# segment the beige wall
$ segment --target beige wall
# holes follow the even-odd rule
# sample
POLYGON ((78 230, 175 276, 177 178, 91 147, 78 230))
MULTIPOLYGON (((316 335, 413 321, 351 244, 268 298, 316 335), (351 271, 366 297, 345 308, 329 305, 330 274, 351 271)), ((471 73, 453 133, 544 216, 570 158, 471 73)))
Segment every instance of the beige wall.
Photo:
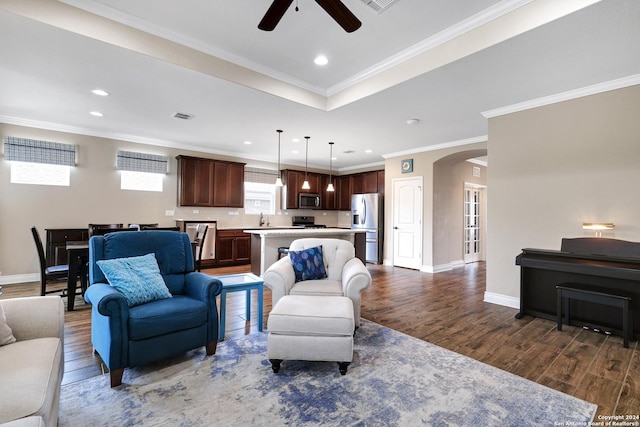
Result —
POLYGON ((602 236, 640 242, 640 224, 637 217, 640 212, 640 97, 640 85, 621 89, 493 118, 489 120, 489 144, 490 161, 488 190, 489 204, 488 209, 487 300, 517 304, 519 297, 519 268, 515 264, 515 258, 523 248, 559 249, 562 237, 593 237, 593 233, 582 231, 582 222, 603 221, 615 223, 617 229, 602 236))
MULTIPOLYGON (((198 208, 199 213, 195 214, 192 207, 177 207, 177 195, 176 156, 180 154, 239 161, 244 160, 210 154, 61 132, 43 130, 0 123, 0 137, 3 142, 6 136, 13 136, 76 144, 78 149, 77 166, 72 168, 70 187, 10 184, 10 163, 0 158, 0 285, 32 279, 39 269, 37 256, 29 228, 34 225, 39 229, 41 237, 44 241, 46 228, 84 228, 90 223, 158 223, 163 226, 174 226, 176 218, 217 220, 219 227, 256 227, 259 223, 256 215, 244 215, 243 209, 209 208, 198 208), (164 179, 164 189, 162 193, 120 190, 120 177, 115 168, 116 152, 121 149, 169 156, 169 172, 164 179), (165 210, 174 210, 174 217, 165 216, 165 210)), ((293 210, 279 212, 270 218, 271 225, 290 225, 292 215, 315 215, 317 224, 337 225, 338 213, 334 211, 293 210)), ((251 161, 250 166, 275 169, 275 164, 251 161)))
POLYGON ((471 170, 471 164, 465 161, 466 159, 487 154, 486 142, 477 143, 389 158, 385 159, 385 233, 384 256, 385 264, 393 264, 393 211, 392 182, 394 178, 423 177, 424 190, 423 213, 423 229, 422 270, 427 271, 437 270, 450 263, 461 259, 462 244, 460 240, 459 251, 452 246, 452 239, 456 239, 456 221, 451 215, 460 215, 458 225, 462 225, 461 215, 462 203, 462 186, 467 176, 462 165, 458 171, 454 166, 462 162, 468 165, 468 174, 471 170), (413 173, 403 174, 400 167, 401 160, 413 158, 413 173), (459 210, 454 213, 457 196, 449 194, 449 188, 456 188, 460 198, 459 210), (434 261, 434 251, 438 251, 437 265, 434 261), (448 222, 445 227, 441 227, 442 221, 448 222), (434 229, 434 220, 437 228, 434 229))

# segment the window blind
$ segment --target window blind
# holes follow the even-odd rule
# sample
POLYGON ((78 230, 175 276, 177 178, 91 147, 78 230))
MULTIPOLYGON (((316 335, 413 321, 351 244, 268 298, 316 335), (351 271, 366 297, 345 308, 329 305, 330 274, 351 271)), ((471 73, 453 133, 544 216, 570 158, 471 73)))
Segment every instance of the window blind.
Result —
POLYGON ((274 170, 250 167, 245 167, 244 172, 244 181, 247 182, 259 183, 270 184, 274 184, 278 176, 278 172, 274 170))
POLYGON ((5 145, 4 155, 6 160, 33 163, 40 163, 70 166, 75 166, 76 162, 76 145, 14 137, 8 136, 5 141, 5 145))
POLYGON ((150 154, 119 150, 117 154, 116 166, 118 170, 163 174, 168 173, 168 159, 166 156, 150 154))

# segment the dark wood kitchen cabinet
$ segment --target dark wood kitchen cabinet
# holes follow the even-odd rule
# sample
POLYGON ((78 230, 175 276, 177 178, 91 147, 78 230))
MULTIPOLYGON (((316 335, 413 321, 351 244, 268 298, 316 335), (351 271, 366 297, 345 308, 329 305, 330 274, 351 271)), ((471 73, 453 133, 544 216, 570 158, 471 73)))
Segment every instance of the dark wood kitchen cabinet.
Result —
POLYGON ((217 230, 216 247, 216 254, 217 266, 226 266, 247 264, 250 263, 251 245, 251 236, 240 229, 229 229, 227 230, 217 230))
POLYGON ((215 161, 213 188, 213 207, 236 207, 240 208, 244 207, 244 164, 240 163, 226 162, 215 161))
POLYGON ((210 159, 204 159, 182 156, 178 156, 178 202, 180 206, 213 206, 213 183, 215 162, 210 159))
POLYGON ((351 210, 351 189, 350 180, 348 175, 336 177, 337 186, 336 187, 336 202, 338 210, 351 210))
POLYGON ((178 164, 178 205, 183 206, 216 207, 244 207, 244 163, 240 163, 183 156, 177 156, 178 164))
POLYGON ((362 173, 362 181, 363 193, 384 193, 384 170, 380 171, 375 171, 362 173))

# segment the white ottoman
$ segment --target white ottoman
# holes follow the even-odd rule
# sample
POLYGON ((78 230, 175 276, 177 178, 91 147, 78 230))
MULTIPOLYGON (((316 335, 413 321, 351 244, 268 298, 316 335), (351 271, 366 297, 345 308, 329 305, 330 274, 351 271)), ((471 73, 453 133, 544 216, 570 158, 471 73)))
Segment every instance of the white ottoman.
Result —
POLYGON ((288 295, 281 298, 271 310, 268 320, 268 358, 271 362, 273 371, 278 373, 282 360, 332 361, 338 362, 340 373, 345 376, 349 364, 353 357, 354 314, 353 304, 349 298, 338 296, 312 296, 288 295))

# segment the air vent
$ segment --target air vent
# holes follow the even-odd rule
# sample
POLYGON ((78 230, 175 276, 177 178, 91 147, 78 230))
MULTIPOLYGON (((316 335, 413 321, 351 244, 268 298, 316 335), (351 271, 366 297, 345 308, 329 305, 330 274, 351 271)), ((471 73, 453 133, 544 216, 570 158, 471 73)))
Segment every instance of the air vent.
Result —
POLYGON ((352 150, 347 150, 343 151, 343 154, 352 154, 356 151, 352 150))
POLYGON ((398 1, 399 0, 362 0, 362 1, 377 12, 380 13, 385 10, 398 1))
POLYGON ((194 116, 191 114, 177 112, 172 116, 175 118, 186 120, 189 120, 193 118, 194 116))

